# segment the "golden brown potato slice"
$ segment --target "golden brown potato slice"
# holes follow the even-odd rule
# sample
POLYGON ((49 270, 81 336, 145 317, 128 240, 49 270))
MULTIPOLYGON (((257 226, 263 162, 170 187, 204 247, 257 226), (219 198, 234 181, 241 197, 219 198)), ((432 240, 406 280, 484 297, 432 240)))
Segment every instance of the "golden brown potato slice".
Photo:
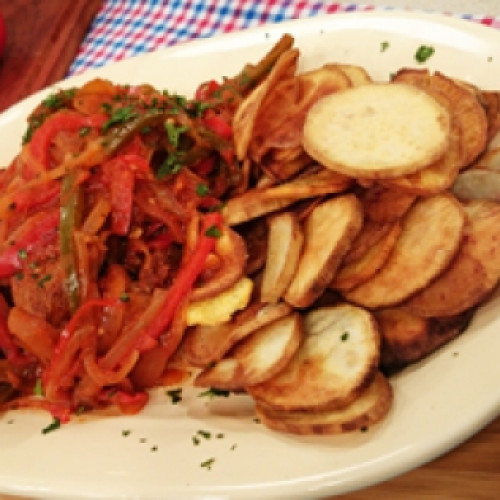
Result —
POLYGON ((361 198, 364 209, 365 217, 370 220, 381 223, 389 222, 393 222, 403 217, 408 210, 413 204, 417 198, 417 195, 405 192, 392 187, 383 186, 379 184, 375 184, 364 193, 361 198))
POLYGON ((489 291, 486 285, 486 272, 483 264, 467 252, 468 238, 467 228, 464 233, 464 241, 457 255, 448 268, 429 285, 412 297, 405 303, 409 310, 422 317, 452 316, 462 312, 478 303, 489 291))
POLYGON ((361 308, 346 303, 335 306, 314 309, 304 316, 304 340, 295 355, 287 366, 275 376, 262 383, 245 388, 260 406, 284 410, 307 410, 344 407, 354 400, 371 382, 377 370, 379 358, 379 335, 376 324, 370 313, 361 308))
POLYGON ((463 242, 453 265, 440 276, 429 286, 429 290, 423 290, 409 301, 408 306, 418 314, 429 316, 439 314, 445 317, 453 313, 457 314, 480 303, 488 297, 500 280, 500 252, 498 252, 498 243, 496 229, 500 221, 500 204, 492 201, 484 200, 475 200, 464 204, 467 220, 464 232, 463 242))
POLYGON ((347 254, 343 257, 342 266, 358 260, 360 258, 371 248, 386 236, 392 230, 393 223, 387 222, 381 223, 374 221, 365 219, 362 228, 352 243, 347 254))
POLYGON ((212 366, 206 368, 194 379, 194 385, 200 387, 214 387, 223 389, 236 390, 249 385, 253 385, 263 382, 276 374, 286 366, 299 347, 303 335, 302 328, 302 319, 298 313, 293 313, 261 328, 246 337, 233 348, 230 353, 212 366))
POLYGON ((290 313, 292 308, 284 303, 273 304, 253 303, 244 310, 236 313, 231 321, 217 326, 199 326, 188 330, 185 335, 182 348, 189 363, 194 366, 202 367, 219 360, 239 341, 257 329, 290 313))
POLYGON ((350 82, 352 87, 373 83, 372 79, 368 73, 365 68, 356 65, 342 64, 338 64, 338 66, 341 70, 348 78, 350 82))
POLYGON ((304 240, 301 226, 295 215, 290 212, 284 212, 270 217, 268 221, 269 231, 266 262, 263 274, 261 290, 261 302, 276 303, 280 299, 292 280, 297 268, 304 240))
POLYGON ((478 159, 472 166, 472 168, 476 169, 487 169, 496 171, 500 171, 500 147, 495 147, 487 150, 478 159))
POLYGON ((495 91, 479 90, 478 99, 485 110, 488 127, 488 144, 495 137, 500 129, 500 93, 495 91))
POLYGON ((402 227, 399 222, 395 222, 390 225, 388 233, 384 235, 382 239, 374 244, 362 255, 356 260, 345 263, 346 259, 343 262, 330 286, 335 289, 340 290, 349 290, 357 286, 366 281, 376 274, 383 266, 391 253, 401 233, 402 227))
POLYGON ((381 346, 380 365, 383 370, 388 372, 406 365, 421 358, 422 354, 425 350, 428 343, 429 333, 429 321, 412 313, 404 307, 396 307, 378 310, 374 312, 374 316, 377 321, 381 338, 381 346))
POLYGON ((328 194, 333 194, 343 192, 352 184, 352 180, 342 175, 320 168, 315 168, 290 181, 271 187, 251 189, 241 195, 231 198, 223 208, 224 219, 230 225, 236 225, 252 219, 284 208, 300 200, 328 194))
POLYGON ((443 156, 423 169, 415 173, 397 178, 384 181, 387 186, 412 194, 421 195, 427 195, 439 193, 448 189, 454 182, 463 164, 463 155, 461 145, 461 131, 454 121, 449 136, 450 137, 448 148, 443 156))
POLYGON ((353 194, 330 199, 315 207, 304 223, 304 248, 297 269, 289 286, 284 295, 285 301, 296 307, 308 307, 325 290, 333 278, 343 257, 346 253, 362 226, 363 219, 361 203, 353 194))
POLYGON ((256 119, 261 107, 262 103, 266 96, 281 79, 292 76, 295 72, 299 53, 298 49, 289 49, 282 54, 267 76, 242 102, 238 107, 233 119, 233 132, 236 154, 239 160, 243 160, 246 156, 249 143, 250 143, 256 119))
POLYGON ((393 398, 393 392, 390 383, 381 373, 377 373, 372 382, 368 387, 359 397, 344 408, 309 412, 291 411, 276 411, 257 404, 256 413, 259 419, 269 428, 277 431, 302 435, 308 435, 341 434, 367 428, 381 421, 387 414, 392 406, 393 398))
POLYGON ((500 222, 500 204, 486 200, 477 200, 464 204, 464 208, 470 225, 466 235, 466 241, 467 245, 465 248, 468 253, 482 264, 486 272, 486 276, 483 283, 488 290, 492 290, 496 285, 500 277, 500 256, 497 233, 500 222))
POLYGON ((401 302, 426 286, 448 266, 458 250, 461 239, 465 216, 462 208, 453 196, 446 194, 442 194, 420 199, 414 204, 403 220, 403 229, 393 250, 383 267, 372 278, 344 294, 348 300, 370 308, 387 307, 401 302))
POLYGON ((422 88, 438 92, 449 100, 453 111, 453 116, 458 124, 462 138, 463 166, 469 165, 485 149, 487 138, 487 122, 486 113, 479 101, 476 93, 439 72, 431 74, 427 70, 410 69, 406 68, 399 71, 392 80, 396 82, 403 82, 415 85, 422 88))
POLYGON ((382 339, 380 363, 381 370, 386 374, 390 374, 402 369, 411 364, 421 360, 437 349, 463 332, 467 327, 473 315, 472 308, 458 315, 445 318, 431 318, 427 319, 416 316, 404 307, 397 307, 375 312, 382 339))
POLYGON ((303 144, 306 151, 321 164, 337 172, 361 179, 378 179, 398 177, 416 172, 436 161, 444 154, 448 147, 451 121, 448 109, 428 93, 412 85, 396 83, 374 83, 351 88, 325 97, 317 101, 310 109, 305 122, 303 144))

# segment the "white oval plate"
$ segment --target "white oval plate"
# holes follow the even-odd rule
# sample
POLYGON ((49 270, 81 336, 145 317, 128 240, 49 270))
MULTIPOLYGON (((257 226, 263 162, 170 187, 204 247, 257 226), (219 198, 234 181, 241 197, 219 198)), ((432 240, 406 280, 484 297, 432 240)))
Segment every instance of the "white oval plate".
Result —
MULTIPOLYGON (((52 419, 44 413, 11 412, 0 417, 0 491, 37 497, 70 498, 256 499, 298 499, 315 498, 352 491, 389 478, 419 466, 463 442, 500 413, 500 321, 496 312, 500 305, 497 297, 482 309, 467 332, 423 362, 394 377, 395 406, 385 421, 367 432, 335 437, 298 437, 271 432, 254 421, 251 402, 244 395, 208 401, 187 389, 182 402, 174 406, 163 390, 156 392, 150 405, 140 415, 96 418, 69 424, 44 436, 41 431, 52 419), (199 445, 192 440, 199 430, 211 432, 210 440, 198 433, 199 445)), ((500 87, 500 32, 451 17, 393 12, 339 14, 285 23, 190 43, 110 65, 63 82, 60 87, 79 85, 96 75, 124 83, 150 82, 158 87, 190 94, 201 80, 235 74, 246 61, 257 61, 283 32, 293 33, 302 52, 302 68, 309 68, 332 61, 365 65, 375 79, 385 79, 401 66, 420 66, 413 57, 420 44, 433 45, 435 52, 426 65, 487 88, 500 87), (387 42, 387 50, 380 49, 387 42)), ((0 115, 0 164, 6 165, 19 148, 27 114, 50 89, 27 99, 0 115)))

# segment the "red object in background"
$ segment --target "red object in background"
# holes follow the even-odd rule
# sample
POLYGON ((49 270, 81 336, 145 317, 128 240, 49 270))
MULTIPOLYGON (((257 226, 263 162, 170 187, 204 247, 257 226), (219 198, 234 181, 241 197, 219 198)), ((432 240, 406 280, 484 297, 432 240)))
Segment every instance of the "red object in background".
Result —
POLYGON ((0 12, 0 58, 2 57, 4 49, 6 44, 7 32, 4 20, 2 15, 0 12))

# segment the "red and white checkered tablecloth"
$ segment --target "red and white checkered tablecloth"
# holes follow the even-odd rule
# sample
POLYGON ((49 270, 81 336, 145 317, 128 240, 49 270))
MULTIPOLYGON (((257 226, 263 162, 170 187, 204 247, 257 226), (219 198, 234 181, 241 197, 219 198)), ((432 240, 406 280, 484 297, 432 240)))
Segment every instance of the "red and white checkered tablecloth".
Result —
MULTIPOLYGON (((101 7, 79 49, 78 53, 69 70, 68 76, 80 73, 90 68, 100 67, 112 61, 116 61, 192 39, 208 37, 221 33, 244 29, 268 23, 277 23, 284 20, 343 12, 371 10, 375 7, 363 4, 320 2, 312 0, 104 0, 101 7)), ((461 14, 456 16, 474 21, 500 29, 500 17, 461 14)))

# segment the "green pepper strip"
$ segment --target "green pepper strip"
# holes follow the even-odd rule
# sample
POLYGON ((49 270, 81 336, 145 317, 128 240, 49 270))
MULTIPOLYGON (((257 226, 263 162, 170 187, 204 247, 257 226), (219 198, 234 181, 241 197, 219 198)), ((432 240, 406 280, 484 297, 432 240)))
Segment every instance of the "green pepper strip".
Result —
POLYGON ((60 221, 60 248, 61 260, 65 276, 64 282, 64 286, 69 302, 71 312, 74 313, 78 308, 80 304, 80 286, 77 269, 76 256, 73 237, 75 229, 77 229, 81 223, 82 213, 82 191, 80 186, 76 186, 75 182, 77 178, 77 171, 73 170, 63 178, 61 190, 60 221))
POLYGON ((273 47, 256 65, 250 64, 245 65, 241 72, 232 79, 236 84, 237 87, 242 95, 249 91, 257 85, 269 72, 283 53, 290 49, 293 45, 294 41, 293 37, 288 34, 284 34, 281 38, 273 47))
POLYGON ((165 111, 161 110, 149 110, 148 112, 139 115, 130 120, 129 120, 118 126, 112 128, 103 138, 103 142, 106 153, 111 156, 116 153, 118 149, 131 139, 135 134, 139 133, 145 127, 150 127, 161 124, 165 121, 167 115, 165 111))

